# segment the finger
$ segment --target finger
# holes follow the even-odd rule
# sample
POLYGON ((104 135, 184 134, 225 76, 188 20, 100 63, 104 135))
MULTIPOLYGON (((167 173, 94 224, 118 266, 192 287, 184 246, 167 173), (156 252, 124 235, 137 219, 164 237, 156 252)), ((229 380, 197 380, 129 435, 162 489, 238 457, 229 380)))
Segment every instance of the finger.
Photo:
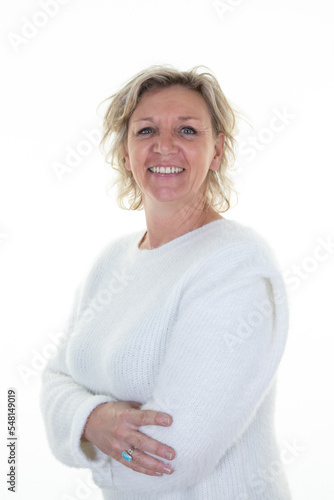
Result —
POLYGON ((134 401, 128 401, 127 403, 132 406, 136 409, 140 409, 142 405, 141 403, 134 401))
POLYGON ((147 468, 141 465, 135 463, 133 458, 131 462, 126 461, 119 452, 114 451, 109 455, 113 458, 128 468, 137 472, 153 476, 158 476, 162 475, 162 473, 158 471, 150 469, 147 468))
POLYGON ((135 471, 140 472, 151 475, 155 475, 170 474, 173 472, 173 468, 169 464, 165 464, 142 452, 142 451, 135 449, 131 455, 132 459, 130 462, 123 458, 122 454, 120 454, 119 461, 123 464, 135 471))
POLYGON ((140 432, 133 432, 127 435, 127 441, 132 443, 132 445, 143 452, 152 454, 168 460, 172 460, 175 458, 175 454, 174 449, 156 440, 145 435, 140 432))
POLYGON ((172 421, 172 417, 170 415, 152 410, 138 410, 134 409, 128 411, 125 415, 125 419, 130 423, 135 423, 138 427, 146 425, 154 425, 167 426, 171 425, 172 421))

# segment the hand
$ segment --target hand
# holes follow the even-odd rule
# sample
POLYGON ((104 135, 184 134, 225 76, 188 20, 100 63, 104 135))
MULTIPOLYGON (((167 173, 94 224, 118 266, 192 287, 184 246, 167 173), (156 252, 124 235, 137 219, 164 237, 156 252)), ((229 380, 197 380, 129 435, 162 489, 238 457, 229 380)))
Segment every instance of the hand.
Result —
POLYGON ((101 404, 95 408, 88 418, 86 424, 82 437, 82 441, 90 441, 106 454, 135 471, 149 475, 161 475, 164 473, 172 473, 173 471, 169 465, 147 454, 146 452, 171 460, 176 457, 173 449, 145 435, 138 430, 139 426, 150 425, 170 426, 172 422, 172 418, 170 415, 151 410, 140 410, 141 404, 133 401, 128 402, 111 402, 101 404), (122 456, 122 451, 125 451, 134 446, 136 448, 133 452, 131 462, 127 462, 122 456), (166 418, 168 419, 167 424, 162 420, 166 418), (165 467, 169 468, 170 472, 164 469, 165 467))

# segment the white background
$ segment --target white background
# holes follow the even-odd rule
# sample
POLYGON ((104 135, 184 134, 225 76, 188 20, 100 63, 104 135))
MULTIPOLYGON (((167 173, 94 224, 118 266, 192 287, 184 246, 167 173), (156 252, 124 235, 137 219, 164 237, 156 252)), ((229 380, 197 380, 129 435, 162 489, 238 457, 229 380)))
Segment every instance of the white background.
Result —
POLYGON ((145 228, 144 212, 123 212, 104 191, 111 173, 96 145, 87 145, 85 134, 100 126, 96 110, 98 104, 138 71, 151 64, 170 63, 182 70, 203 63, 215 73, 227 97, 252 120, 254 131, 244 132, 235 180, 240 193, 238 205, 223 216, 251 226, 264 236, 275 252, 285 276, 290 302, 290 336, 280 370, 277 410, 277 435, 282 450, 288 443, 297 445, 295 456, 285 468, 295 500, 334 499, 333 460, 333 303, 334 239, 332 194, 333 186, 333 9, 331 0, 229 0, 216 2, 209 0, 72 0, 59 2, 57 12, 46 15, 42 0, 20 0, 1 3, 1 171, 0 202, 1 384, 0 497, 24 500, 101 499, 97 487, 87 486, 88 470, 72 470, 58 462, 49 450, 39 409, 40 370, 55 346, 50 336, 60 333, 69 310, 75 287, 102 247, 110 240, 121 234, 145 228), (16 496, 7 492, 4 475, 8 472, 6 441, 6 394, 9 387, 17 389, 18 475, 16 496), (56 175, 55 163, 65 165, 69 150, 81 151, 75 166, 61 176, 56 175), (277 111, 288 115, 279 131, 271 132, 269 127, 277 111), (319 242, 329 240, 329 244, 318 253, 319 242), (256 139, 257 149, 249 143, 256 139))

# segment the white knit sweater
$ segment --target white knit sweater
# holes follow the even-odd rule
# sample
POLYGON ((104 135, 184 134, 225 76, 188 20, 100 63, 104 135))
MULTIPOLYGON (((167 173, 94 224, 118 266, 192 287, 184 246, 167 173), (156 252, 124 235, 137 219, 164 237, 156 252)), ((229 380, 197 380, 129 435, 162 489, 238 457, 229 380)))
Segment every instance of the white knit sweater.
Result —
POLYGON ((103 249, 77 290, 71 315, 66 329, 67 335, 56 357, 50 361, 43 375, 41 402, 49 443, 55 456, 69 466, 91 468, 96 483, 102 488, 105 500, 160 500, 286 500, 291 498, 284 473, 280 467, 279 447, 276 442, 274 421, 275 375, 284 350, 288 328, 288 311, 285 287, 276 260, 266 241, 252 229, 233 220, 219 219, 187 233, 155 249, 138 249, 145 229, 115 239, 103 249), (80 437, 89 414, 101 402, 130 400, 142 403, 142 409, 160 410, 173 416, 171 427, 143 426, 140 431, 174 449, 177 457, 169 462, 175 470, 173 474, 154 477, 135 472, 103 453, 90 443, 80 443, 80 437))

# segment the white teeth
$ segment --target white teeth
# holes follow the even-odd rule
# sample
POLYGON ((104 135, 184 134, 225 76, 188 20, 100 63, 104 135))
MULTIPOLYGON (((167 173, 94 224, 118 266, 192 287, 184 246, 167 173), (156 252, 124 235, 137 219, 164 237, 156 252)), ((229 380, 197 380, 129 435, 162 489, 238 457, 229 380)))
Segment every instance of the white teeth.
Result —
POLYGON ((185 169, 180 168, 170 167, 153 167, 148 169, 151 171, 157 173, 161 173, 166 174, 182 172, 185 169))

